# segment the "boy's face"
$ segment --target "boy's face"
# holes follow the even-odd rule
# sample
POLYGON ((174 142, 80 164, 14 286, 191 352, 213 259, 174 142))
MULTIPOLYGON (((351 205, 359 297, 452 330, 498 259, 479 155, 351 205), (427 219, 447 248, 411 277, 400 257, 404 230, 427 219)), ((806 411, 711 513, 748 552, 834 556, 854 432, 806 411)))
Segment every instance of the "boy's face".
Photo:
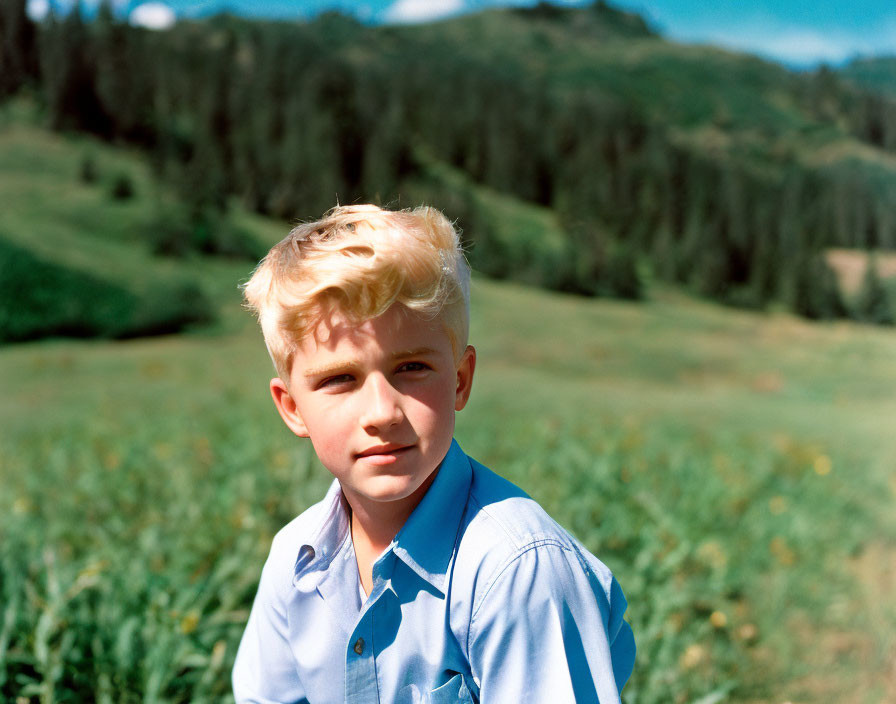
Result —
POLYGON ((295 354, 288 386, 279 378, 270 383, 276 407, 287 424, 298 436, 309 437, 321 462, 339 479, 345 496, 354 507, 357 502, 417 501, 428 486, 433 472, 448 451, 453 436, 456 411, 463 409, 469 395, 475 364, 475 351, 469 346, 457 362, 448 334, 439 320, 428 320, 397 303, 380 317, 354 325, 338 314, 324 321, 312 335, 307 336, 295 354))

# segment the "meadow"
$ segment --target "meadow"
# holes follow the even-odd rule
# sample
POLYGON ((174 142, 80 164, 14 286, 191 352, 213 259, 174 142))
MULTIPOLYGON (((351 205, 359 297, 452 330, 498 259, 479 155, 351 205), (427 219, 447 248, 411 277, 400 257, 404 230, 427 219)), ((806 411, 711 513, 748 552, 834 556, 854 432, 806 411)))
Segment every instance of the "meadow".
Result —
MULTIPOLYGON (((655 284, 643 304, 565 296, 476 277, 471 335, 480 357, 471 403, 458 417, 457 438, 466 451, 523 487, 613 569, 625 591, 639 651, 635 671, 623 694, 627 704, 750 702, 882 702, 896 699, 894 591, 896 458, 896 332, 847 322, 813 324, 784 313, 757 314, 724 308, 655 284)), ((277 529, 323 494, 329 479, 307 446, 283 428, 266 391, 272 368, 253 320, 241 309, 237 286, 251 271, 251 263, 195 256, 181 260, 149 256, 138 225, 160 204, 137 161, 90 143, 12 129, 0 136, 0 175, 6 234, 47 256, 106 271, 129 283, 157 270, 193 276, 219 308, 218 323, 183 335, 115 341, 52 340, 0 347, 0 697, 10 702, 228 702, 229 672, 271 538, 277 529), (122 169, 128 170, 139 196, 110 206, 106 182, 122 169), (78 183, 77 167, 86 148, 93 149, 102 174, 96 185, 78 183)), ((231 214, 265 243, 278 239, 288 226, 235 211, 231 214)))
MULTIPOLYGON (((896 615, 890 599, 894 542, 892 465, 896 334, 848 324, 817 326, 791 318, 733 312, 666 293, 643 305, 577 299, 477 280, 472 335, 481 356, 471 405, 459 417, 457 437, 465 449, 524 487, 615 571, 626 592, 639 650, 635 673, 625 692, 627 702, 818 701, 880 702, 893 695, 892 662, 896 615)), ((231 296, 232 328, 218 333, 120 342, 44 342, 0 350, 0 428, 2 626, 0 630, 0 693, 9 701, 219 701, 228 698, 228 674, 270 539, 280 526, 321 495, 329 481, 307 446, 283 429, 266 394, 270 363, 251 319, 241 322, 236 294, 231 296)))

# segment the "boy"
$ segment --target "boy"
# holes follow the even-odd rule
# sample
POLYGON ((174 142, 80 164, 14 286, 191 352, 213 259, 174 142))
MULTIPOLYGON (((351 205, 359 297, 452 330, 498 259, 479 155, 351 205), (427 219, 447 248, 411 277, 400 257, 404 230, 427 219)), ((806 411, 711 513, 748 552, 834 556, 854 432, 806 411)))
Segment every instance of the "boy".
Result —
POLYGON ((522 491, 465 455, 453 438, 455 416, 469 398, 476 361, 475 349, 467 344, 469 317, 469 271, 455 230, 442 214, 430 208, 393 212, 367 205, 335 208, 320 222, 300 225, 271 250, 244 288, 248 305, 257 313, 277 374, 269 386, 279 414, 295 435, 309 438, 321 462, 336 477, 325 498, 283 528, 274 539, 232 673, 236 702, 482 703, 556 702, 619 703, 619 690, 631 673, 635 649, 630 627, 621 619, 626 602, 612 574, 522 491))

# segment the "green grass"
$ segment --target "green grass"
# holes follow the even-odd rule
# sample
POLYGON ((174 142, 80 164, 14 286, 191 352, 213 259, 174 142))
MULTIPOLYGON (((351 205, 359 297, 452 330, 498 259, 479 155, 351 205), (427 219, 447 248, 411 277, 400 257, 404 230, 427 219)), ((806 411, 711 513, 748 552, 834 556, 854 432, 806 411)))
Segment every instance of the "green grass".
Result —
MULTIPOLYGON (((471 403, 458 419, 457 437, 468 452, 521 485, 613 569, 625 590, 640 654, 625 696, 629 704, 738 701, 877 702, 893 698, 891 663, 896 625, 890 571, 896 551, 893 482, 896 332, 851 324, 811 324, 786 315, 756 315, 701 302, 658 287, 644 305, 583 299, 476 279, 471 337, 480 355, 471 403)), ((131 228, 154 203, 137 161, 82 139, 12 131, 0 135, 0 192, 20 240, 65 262, 103 260, 119 273, 166 267, 199 280, 221 309, 221 325, 189 335, 117 342, 56 340, 0 348, 0 674, 0 700, 35 702, 227 701, 229 672, 271 536, 279 527, 322 495, 329 479, 304 442, 289 434, 273 409, 266 386, 272 369, 256 325, 240 307, 237 287, 252 265, 203 259, 158 260, 132 238, 131 228), (79 152, 95 148, 100 169, 131 171, 138 196, 118 205, 76 179, 79 152), (28 156, 31 139, 36 153, 56 149, 55 157, 28 156)), ((235 218, 270 243, 289 228, 237 212, 235 218)))
MULTIPOLYGON (((875 607, 861 597, 867 585, 845 568, 870 550, 894 551, 891 431, 896 334, 857 326, 813 326, 785 316, 765 318, 671 297, 636 305, 553 296, 515 286, 476 281, 473 327, 480 361, 471 405, 459 417, 458 436, 465 449, 524 487, 616 571, 630 601, 629 615, 639 642, 639 659, 626 695, 628 702, 692 701, 715 692, 724 700, 811 700, 813 677, 831 652, 804 653, 817 640, 835 633, 859 639, 875 654, 892 647, 894 612, 878 603, 888 620, 874 621, 875 607)), ((109 343, 43 342, 0 351, 1 427, 2 586, 7 619, 0 633, 0 679, 0 692, 20 692, 41 701, 64 700, 67 691, 108 701, 216 700, 227 695, 227 675, 269 540, 276 529, 322 494, 328 479, 305 445, 282 428, 266 392, 271 365, 249 317, 227 334, 109 343)), ((856 676, 872 683, 859 701, 873 701, 887 671, 884 656, 866 661, 837 658, 824 691, 846 693, 856 676)))

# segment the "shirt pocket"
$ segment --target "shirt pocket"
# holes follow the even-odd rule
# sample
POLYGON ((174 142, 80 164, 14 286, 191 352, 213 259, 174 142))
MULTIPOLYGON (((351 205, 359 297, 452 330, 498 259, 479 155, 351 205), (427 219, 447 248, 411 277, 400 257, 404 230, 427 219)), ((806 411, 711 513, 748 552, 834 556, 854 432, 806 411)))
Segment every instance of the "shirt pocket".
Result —
POLYGON ((429 704, 475 704, 475 701, 465 682, 462 674, 457 674, 446 683, 431 692, 425 701, 429 704))

